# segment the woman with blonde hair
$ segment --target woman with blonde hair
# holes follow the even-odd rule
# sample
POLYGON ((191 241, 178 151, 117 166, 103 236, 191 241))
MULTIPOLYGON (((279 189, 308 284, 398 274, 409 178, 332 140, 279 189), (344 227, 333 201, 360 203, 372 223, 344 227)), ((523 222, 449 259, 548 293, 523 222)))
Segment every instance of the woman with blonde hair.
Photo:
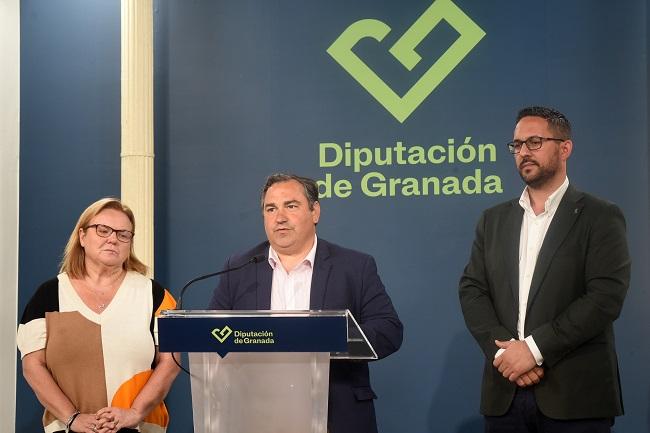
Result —
POLYGON ((169 419, 163 400, 179 370, 170 353, 159 353, 157 349, 157 317, 161 310, 175 308, 175 300, 159 283, 146 277, 147 268, 134 254, 135 219, 131 210, 118 199, 104 198, 90 205, 81 215, 66 245, 59 275, 40 286, 24 310, 18 329, 18 347, 21 352, 23 375, 45 408, 43 419, 45 432, 67 432, 106 433, 135 431, 165 433, 169 419))

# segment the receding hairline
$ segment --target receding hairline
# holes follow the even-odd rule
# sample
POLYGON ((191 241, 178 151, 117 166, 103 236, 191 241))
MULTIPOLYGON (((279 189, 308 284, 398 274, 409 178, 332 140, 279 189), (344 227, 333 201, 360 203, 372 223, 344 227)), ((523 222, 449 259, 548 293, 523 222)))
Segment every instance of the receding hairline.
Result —
POLYGON ((560 138, 569 141, 572 137, 572 127, 568 118, 560 111, 554 108, 542 106, 530 106, 521 109, 518 111, 515 123, 515 128, 521 120, 527 117, 533 117, 540 118, 546 121, 548 127, 554 134, 560 136, 556 138, 560 138))
POLYGON ((260 203, 261 208, 264 209, 267 191, 272 187, 277 184, 292 181, 294 181, 303 188, 303 194, 307 200, 309 209, 313 209, 314 203, 318 203, 319 199, 318 188, 317 182, 310 178, 293 174, 279 172, 268 176, 261 192, 260 203))
MULTIPOLYGON (((305 198, 305 201, 309 204, 310 201, 307 192, 306 192, 303 184, 298 181, 294 179, 290 179, 286 180, 280 181, 274 183, 267 188, 264 192, 262 197, 263 201, 262 206, 264 207, 270 204, 266 202, 266 197, 270 189, 277 185, 292 183, 296 184, 301 193, 301 196, 305 198)), ((288 204, 292 202, 296 202, 299 200, 293 199, 289 200, 285 200, 280 204, 288 204)), ((280 203, 278 203, 271 203, 276 205, 280 203)))

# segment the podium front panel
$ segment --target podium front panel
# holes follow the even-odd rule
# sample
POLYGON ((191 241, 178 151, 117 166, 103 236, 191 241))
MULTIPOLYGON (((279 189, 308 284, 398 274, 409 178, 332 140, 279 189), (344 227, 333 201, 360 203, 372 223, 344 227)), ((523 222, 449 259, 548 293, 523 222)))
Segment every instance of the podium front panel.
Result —
POLYGON ((327 433, 328 394, 330 359, 363 360, 378 359, 376 354, 360 326, 348 310, 332 311, 255 311, 167 310, 157 319, 160 352, 189 352, 195 433, 327 433))
POLYGON ((200 433, 327 433, 328 388, 329 374, 329 353, 230 353, 224 359, 214 353, 189 353, 194 414, 194 432, 200 433))

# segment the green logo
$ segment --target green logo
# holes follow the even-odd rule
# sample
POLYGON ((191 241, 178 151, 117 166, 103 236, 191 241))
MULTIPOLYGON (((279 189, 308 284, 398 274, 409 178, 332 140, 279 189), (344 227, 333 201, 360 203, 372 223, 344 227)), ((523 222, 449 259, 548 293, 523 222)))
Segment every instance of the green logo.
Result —
POLYGON ((422 59, 415 50, 424 39, 443 19, 459 33, 459 37, 401 98, 371 69, 352 51, 357 42, 364 38, 369 37, 381 42, 392 29, 386 24, 376 19, 364 19, 351 24, 332 44, 326 51, 382 105, 402 124, 410 115, 484 37, 486 33, 450 0, 436 0, 394 44, 388 51, 410 72, 422 59))
POLYGON ((222 343, 231 335, 233 331, 230 327, 226 325, 222 329, 216 328, 211 331, 212 335, 221 343, 222 343))

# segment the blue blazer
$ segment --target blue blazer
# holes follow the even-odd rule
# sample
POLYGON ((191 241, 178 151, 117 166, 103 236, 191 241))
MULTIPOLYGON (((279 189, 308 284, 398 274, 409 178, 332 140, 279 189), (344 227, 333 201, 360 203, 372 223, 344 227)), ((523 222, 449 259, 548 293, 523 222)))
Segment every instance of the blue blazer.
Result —
MULTIPOLYGON (((310 308, 314 310, 332 310, 349 309, 359 323, 380 359, 398 350, 402 343, 403 327, 379 277, 374 259, 369 255, 341 247, 318 238, 310 295, 310 308)), ((330 362, 330 374, 328 412, 328 429, 330 433, 372 433, 377 431, 373 400, 377 397, 370 386, 368 362, 335 360, 330 362)), ((270 310, 273 270, 266 259, 227 274, 223 275, 210 303, 210 308, 232 310, 270 310)), ((225 268, 237 267, 259 254, 268 255, 269 243, 264 242, 241 254, 234 255, 228 259, 225 268)))

